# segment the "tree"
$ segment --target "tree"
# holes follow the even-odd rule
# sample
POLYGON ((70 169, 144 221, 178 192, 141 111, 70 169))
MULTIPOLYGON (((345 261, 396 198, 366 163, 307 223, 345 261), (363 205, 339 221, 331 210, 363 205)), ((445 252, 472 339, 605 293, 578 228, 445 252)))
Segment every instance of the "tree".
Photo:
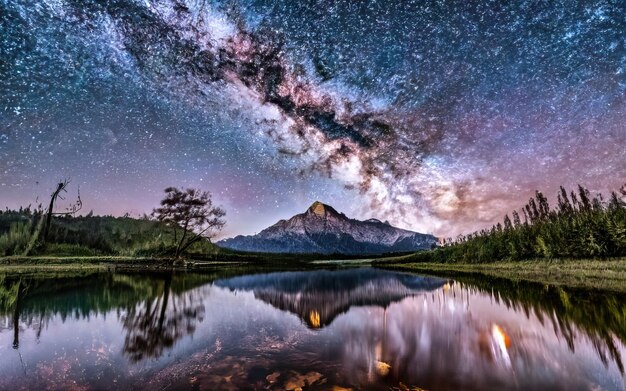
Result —
POLYGON ((589 190, 580 185, 578 185, 579 194, 580 198, 580 202, 584 211, 590 211, 592 208, 591 199, 590 195, 589 190))
POLYGON ((452 261, 477 262, 537 258, 556 258, 623 257, 626 253, 626 185, 617 192, 613 192, 606 203, 601 193, 591 198, 589 191, 582 186, 568 194, 564 187, 560 187, 557 195, 558 205, 551 210, 547 198, 537 190, 536 196, 520 209, 524 219, 522 224, 518 211, 512 211, 512 220, 505 214, 503 225, 499 223, 490 229, 486 229, 463 236, 459 235, 457 240, 430 252, 421 252, 411 257, 411 261, 441 262, 452 261))
POLYGON ((504 219, 504 229, 507 230, 507 231, 512 229, 513 227, 511 220, 507 214, 504 219))
POLYGON ((613 210, 618 210, 623 207, 626 207, 626 202, 621 199, 614 190, 611 194, 611 196, 608 207, 613 210))
POLYGON ((210 193, 202 190, 190 188, 183 190, 173 187, 169 187, 165 189, 166 196, 160 202, 160 207, 153 210, 153 215, 158 220, 174 227, 174 244, 175 248, 174 259, 178 259, 191 245, 203 239, 210 240, 225 224, 223 218, 225 214, 223 209, 213 206, 210 193), (183 229, 179 237, 176 229, 183 229))
POLYGON ((559 208, 559 213, 563 214, 564 215, 568 215, 572 213, 573 209, 572 205, 569 200, 567 191, 566 190, 563 186, 560 186, 560 194, 557 196, 559 208))
POLYGON ((47 212, 45 223, 43 231, 43 240, 46 241, 48 237, 53 215, 72 215, 77 213, 82 207, 82 201, 80 197, 80 189, 78 189, 77 201, 73 204, 64 212, 54 212, 54 206, 57 199, 65 200, 60 194, 62 192, 67 193, 67 187, 70 182, 68 178, 57 184, 56 190, 52 193, 49 206, 47 212))
POLYGON ((512 213, 513 219, 513 224, 515 228, 517 228, 521 226, 521 221, 518 212, 514 210, 512 213))
POLYGON ((547 199, 541 192, 537 190, 536 193, 536 198, 538 206, 538 216, 540 219, 544 219, 548 218, 550 211, 550 207, 547 199))

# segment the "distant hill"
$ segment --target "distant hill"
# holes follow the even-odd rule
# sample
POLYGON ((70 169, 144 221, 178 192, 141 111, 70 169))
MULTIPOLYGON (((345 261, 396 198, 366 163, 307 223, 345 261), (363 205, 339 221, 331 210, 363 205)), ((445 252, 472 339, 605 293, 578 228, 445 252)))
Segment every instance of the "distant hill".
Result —
POLYGON ((349 218, 328 205, 316 201, 304 213, 298 214, 287 220, 281 220, 257 234, 249 236, 239 236, 217 242, 218 246, 234 250, 273 253, 364 254, 379 254, 393 252, 408 252, 423 249, 429 249, 436 245, 438 239, 434 236, 393 227, 389 223, 374 219, 362 221, 349 218))

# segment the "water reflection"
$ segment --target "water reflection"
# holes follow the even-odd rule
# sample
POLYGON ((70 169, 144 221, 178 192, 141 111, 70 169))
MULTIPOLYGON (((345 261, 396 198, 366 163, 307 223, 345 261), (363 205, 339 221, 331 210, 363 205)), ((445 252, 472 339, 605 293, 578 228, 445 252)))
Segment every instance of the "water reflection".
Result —
POLYGON ((369 268, 330 271, 325 269, 314 272, 284 272, 237 277, 217 281, 215 285, 228 288, 233 291, 252 291, 257 298, 279 309, 297 314, 309 328, 319 328, 329 325, 339 315, 346 312, 353 306, 375 306, 386 307, 391 303, 413 295, 434 290, 443 286, 447 281, 439 278, 425 277, 405 273, 387 272, 369 268))
POLYGON ((200 296, 191 292, 175 295, 171 294, 173 273, 169 272, 162 276, 163 280, 161 292, 137 305, 130 306, 122 317, 123 326, 126 331, 124 343, 124 351, 132 363, 147 358, 159 358, 163 353, 164 349, 170 348, 183 336, 195 333, 196 323, 202 321, 204 314, 204 305, 200 296))
POLYGON ((518 312, 523 312, 528 318, 533 314, 542 325, 548 323, 559 337, 565 341, 571 351, 576 351, 576 343, 582 333, 591 342, 600 360, 607 366, 612 363, 616 365, 621 373, 624 373, 623 355, 618 346, 626 344, 626 295, 580 289, 566 289, 556 286, 528 283, 523 283, 489 277, 462 277, 463 286, 467 289, 487 295, 496 303, 518 312))
POLYGON ((10 323, 14 334, 12 348, 19 349, 20 332, 24 328, 35 328, 37 341, 51 319, 57 317, 64 323, 69 319, 89 321, 92 316, 96 318, 115 310, 125 332, 123 352, 132 363, 147 358, 159 358, 165 349, 170 348, 181 338, 194 333, 197 322, 201 322, 204 314, 203 298, 194 292, 192 288, 212 280, 215 275, 201 276, 177 276, 175 282, 173 272, 140 275, 97 273, 87 276, 45 278, 45 275, 33 277, 17 277, 3 276, 0 280, 0 309, 4 318, 5 329, 10 323), (11 320, 6 316, 12 311, 11 320))
POLYGON ((346 388, 359 389, 420 388, 433 389, 624 389, 623 359, 626 341, 626 296, 612 293, 565 289, 493 279, 459 278, 452 280, 363 268, 359 269, 301 271, 249 274, 244 270, 218 271, 211 274, 171 273, 150 274, 96 273, 78 276, 0 275, 0 389, 103 389, 320 389, 346 388))

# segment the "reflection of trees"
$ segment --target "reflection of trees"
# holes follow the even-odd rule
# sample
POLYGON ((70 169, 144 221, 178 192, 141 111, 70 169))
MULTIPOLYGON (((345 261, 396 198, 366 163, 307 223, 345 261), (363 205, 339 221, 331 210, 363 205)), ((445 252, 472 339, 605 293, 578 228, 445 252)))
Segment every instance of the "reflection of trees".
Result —
POLYGON ((578 329, 588 337, 602 362, 606 367, 611 359, 624 374, 624 366, 620 352, 615 343, 615 337, 626 346, 626 295, 614 292, 577 289, 568 289, 554 286, 510 280, 484 276, 478 277, 465 276, 461 277, 454 277, 463 283, 465 289, 476 290, 490 295, 495 301, 515 310, 524 312, 528 318, 533 311, 543 325, 546 321, 551 322, 555 332, 561 335, 567 343, 571 351, 575 351, 575 344, 578 329))
POLYGON ((67 318, 82 319, 116 310, 125 328, 128 332, 124 349, 131 359, 137 361, 145 357, 158 357, 165 348, 170 347, 183 336, 193 333, 196 323, 202 320, 204 309, 198 292, 193 292, 195 288, 215 279, 217 274, 157 274, 146 272, 139 274, 111 273, 96 273, 85 274, 76 273, 17 275, 0 275, 0 326, 13 329, 13 348, 19 348, 21 327, 35 328, 38 340, 46 325, 53 317, 58 316, 64 323, 67 318))
POLYGON ((13 313, 14 337, 12 346, 15 350, 19 348, 19 320, 21 307, 22 291, 23 290, 22 285, 22 280, 20 279, 17 284, 16 294, 13 313))
POLYGON ((21 278, 11 281, 7 281, 3 276, 0 280, 0 308, 4 314, 10 314, 13 328, 13 341, 12 346, 15 350, 19 348, 19 335, 20 331, 19 326, 23 297, 25 293, 26 287, 21 278))
POLYGON ((123 326, 127 331, 124 343, 124 352, 132 362, 137 362, 147 358, 157 358, 161 356, 164 350, 171 347, 181 338, 194 332, 197 322, 201 322, 204 314, 204 306, 200 297, 191 292, 172 294, 172 272, 164 274, 161 293, 149 298, 142 303, 129 308, 127 314, 123 316, 123 326))

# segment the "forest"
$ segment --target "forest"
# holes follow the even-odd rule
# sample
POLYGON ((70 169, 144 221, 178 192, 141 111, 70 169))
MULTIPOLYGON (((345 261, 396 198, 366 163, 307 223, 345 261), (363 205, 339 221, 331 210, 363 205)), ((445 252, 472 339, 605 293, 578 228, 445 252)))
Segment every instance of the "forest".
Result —
POLYGON ((546 196, 538 190, 520 210, 505 216, 502 223, 498 223, 490 228, 452 239, 444 240, 442 246, 434 250, 416 253, 404 260, 410 262, 451 262, 474 263, 508 260, 547 259, 606 258, 626 255, 626 204, 624 200, 626 192, 623 188, 620 195, 613 191, 607 201, 600 193, 592 197, 588 189, 579 185, 577 189, 568 192, 562 185, 556 197, 557 203, 556 207, 551 207, 546 196))
MULTIPOLYGON (((401 262, 447 262, 474 263, 536 259, 569 259, 618 257, 626 255, 626 189, 622 189, 620 194, 613 192, 607 200, 600 194, 593 195, 583 186, 568 192, 562 185, 556 197, 557 206, 551 207, 546 196, 539 191, 520 209, 506 215, 503 220, 490 228, 452 239, 444 239, 440 247, 430 251, 422 251, 403 258, 401 262)), ((139 218, 85 215, 77 216, 70 213, 61 213, 54 217, 46 229, 46 210, 40 207, 34 209, 30 207, 0 211, 0 256, 34 256, 41 255, 63 257, 102 256, 151 257, 176 257, 181 240, 189 229, 189 213, 180 213, 180 205, 186 205, 185 197, 191 195, 192 205, 202 199, 199 194, 182 192, 168 187, 162 206, 156 209, 160 214, 139 218)), ((196 235, 189 243, 186 256, 196 258, 255 260, 268 258, 268 254, 240 253, 219 248, 203 237, 196 235)), ((289 257, 277 257, 285 260, 293 258, 320 259, 319 254, 293 255, 289 257)), ((222 214, 212 215, 210 204, 198 228, 207 222, 206 216, 216 217, 219 224, 222 214)))
MULTIPOLYGON (((41 241, 42 219, 45 209, 25 207, 13 210, 6 208, 0 211, 0 257, 11 257, 20 262, 28 258, 48 257, 71 258, 93 257, 102 259, 108 257, 121 257, 129 260, 142 258, 148 260, 173 259, 176 250, 175 235, 180 239, 182 228, 154 218, 148 215, 137 218, 130 217, 98 216, 90 212, 84 216, 58 215, 53 218, 45 243, 41 241)), ((273 254, 236 251, 219 247, 205 239, 194 242, 185 252, 185 257, 195 261, 251 262, 258 264, 273 264, 288 263, 293 265, 314 260, 334 259, 340 254, 273 254)), ((359 257, 345 255, 341 258, 352 259, 359 257)))
MULTIPOLYGON (((164 223, 152 220, 147 217, 138 219, 127 217, 95 216, 91 213, 84 216, 59 215, 53 219, 47 237, 46 243, 37 240, 37 231, 41 230, 42 210, 27 207, 16 210, 6 209, 0 212, 0 256, 25 255, 86 256, 118 255, 123 256, 157 256, 166 254, 171 251, 173 231, 181 229, 168 226, 164 223)), ((192 251, 210 254, 216 251, 216 247, 207 241, 203 241, 194 244, 192 251)))
POLYGON ((151 214, 135 219, 129 217, 95 216, 90 212, 83 217, 76 214, 83 206, 79 191, 76 202, 64 211, 55 212, 55 202, 65 190, 70 180, 65 180, 58 183, 55 191, 51 196, 49 207, 45 209, 41 204, 34 209, 30 206, 16 210, 6 209, 0 212, 0 256, 30 256, 37 255, 58 256, 94 256, 111 255, 135 257, 167 257, 177 259, 185 252, 212 256, 218 252, 218 248, 211 243, 210 238, 225 225, 223 218, 225 213, 221 208, 213 206, 210 193, 196 189, 180 189, 169 187, 165 189, 165 195, 160 204, 151 214))

